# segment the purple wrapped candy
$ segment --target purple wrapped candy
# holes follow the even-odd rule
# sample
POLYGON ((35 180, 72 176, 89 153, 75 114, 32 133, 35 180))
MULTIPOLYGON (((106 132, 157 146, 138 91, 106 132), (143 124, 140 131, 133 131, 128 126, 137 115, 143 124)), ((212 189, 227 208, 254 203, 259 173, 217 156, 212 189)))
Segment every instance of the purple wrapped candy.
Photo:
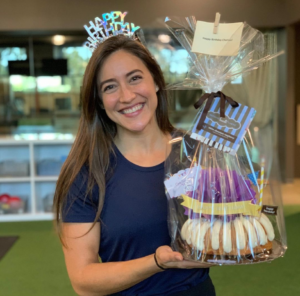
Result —
MULTIPOLYGON (((224 170, 215 168, 213 169, 202 169, 199 171, 198 178, 194 180, 193 186, 194 190, 186 191, 186 195, 192 198, 201 202, 208 203, 225 203, 245 201, 251 201, 251 203, 256 204, 256 199, 255 197, 256 193, 251 186, 251 182, 243 176, 234 170, 224 170)), ((185 208, 185 215, 189 215, 190 218, 194 219, 199 218, 199 214, 193 212, 191 209, 185 208)), ((212 217, 209 215, 202 214, 201 216, 206 218, 210 220, 212 217)), ((234 215, 230 215, 227 219, 232 219, 234 215)))

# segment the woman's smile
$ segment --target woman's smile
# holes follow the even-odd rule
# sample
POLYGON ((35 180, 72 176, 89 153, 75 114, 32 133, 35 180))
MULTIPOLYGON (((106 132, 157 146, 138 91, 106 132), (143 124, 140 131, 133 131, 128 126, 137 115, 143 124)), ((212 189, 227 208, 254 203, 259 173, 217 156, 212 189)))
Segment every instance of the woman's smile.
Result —
POLYGON ((142 112, 143 106, 144 108, 145 103, 138 103, 130 107, 122 109, 123 110, 119 111, 120 113, 125 115, 127 117, 134 117, 138 115, 142 112))

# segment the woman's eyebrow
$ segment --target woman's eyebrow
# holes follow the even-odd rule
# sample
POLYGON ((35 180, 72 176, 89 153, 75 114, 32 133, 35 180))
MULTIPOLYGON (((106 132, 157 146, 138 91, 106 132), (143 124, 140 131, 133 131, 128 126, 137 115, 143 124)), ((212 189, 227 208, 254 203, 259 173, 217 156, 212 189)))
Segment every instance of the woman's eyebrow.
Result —
POLYGON ((110 82, 116 82, 116 79, 111 78, 111 79, 106 80, 100 83, 99 88, 100 90, 104 84, 110 82))
MULTIPOLYGON (((100 83, 99 88, 101 89, 104 84, 107 83, 112 82, 116 82, 117 80, 113 78, 109 79, 108 79, 100 83)), ((134 69, 136 70, 133 70, 127 73, 126 76, 127 77, 137 72, 141 72, 142 74, 144 73, 140 70, 138 69, 134 69)))
POLYGON ((131 75, 136 72, 141 72, 142 74, 144 73, 140 70, 138 69, 134 69, 136 70, 133 70, 126 74, 127 77, 131 75))

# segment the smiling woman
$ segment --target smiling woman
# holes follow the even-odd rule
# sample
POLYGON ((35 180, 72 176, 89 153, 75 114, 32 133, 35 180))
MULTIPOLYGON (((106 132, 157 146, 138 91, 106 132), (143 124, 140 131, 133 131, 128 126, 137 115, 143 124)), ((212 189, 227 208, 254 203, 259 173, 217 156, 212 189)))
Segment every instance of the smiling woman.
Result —
POLYGON ((96 48, 89 62, 84 76, 82 98, 83 109, 78 133, 74 144, 58 179, 54 202, 57 228, 62 242, 68 274, 74 289, 79 295, 138 295, 215 295, 206 265, 196 264, 185 261, 180 253, 174 251, 169 247, 170 239, 167 223, 167 202, 164 186, 164 163, 168 150, 168 145, 173 128, 169 121, 167 110, 168 105, 164 79, 160 68, 147 49, 139 42, 122 35, 109 38, 96 48), (101 264, 98 260, 98 256, 103 260, 101 264))
POLYGON ((151 74, 143 62, 137 57, 123 50, 119 50, 111 55, 104 63, 99 76, 100 83, 99 88, 105 110, 109 118, 117 124, 118 130, 118 137, 123 137, 124 130, 138 132, 147 129, 152 129, 155 125, 157 128, 157 122, 155 117, 155 113, 157 106, 157 97, 156 92, 158 89, 151 74))

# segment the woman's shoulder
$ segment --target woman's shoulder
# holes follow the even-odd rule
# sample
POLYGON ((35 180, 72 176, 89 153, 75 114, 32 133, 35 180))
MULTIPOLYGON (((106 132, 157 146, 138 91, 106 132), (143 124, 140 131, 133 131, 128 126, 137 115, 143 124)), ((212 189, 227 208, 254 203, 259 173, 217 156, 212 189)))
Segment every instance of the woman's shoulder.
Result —
POLYGON ((85 164, 81 166, 78 171, 70 185, 69 193, 78 195, 79 193, 83 195, 86 192, 89 174, 89 170, 87 165, 85 164))
POLYGON ((97 211, 98 199, 99 195, 98 188, 94 186, 93 190, 88 193, 88 187, 89 170, 87 165, 83 165, 78 172, 75 177, 75 178, 71 184, 63 206, 62 217, 63 222, 76 223, 85 223, 87 222, 92 223, 95 219, 97 211))
MULTIPOLYGON (((91 178, 94 180, 95 186, 97 185, 95 180, 94 173, 96 173, 92 170, 91 172, 90 165, 86 161, 81 167, 75 177, 73 182, 71 183, 76 187, 80 187, 80 189, 86 189, 91 178)), ((109 164, 105 173, 104 172, 106 182, 107 181, 111 178, 114 169, 116 165, 116 159, 117 157, 115 152, 111 151, 109 159, 109 164)), ((94 170, 98 171, 102 170, 100 167, 98 168, 94 168, 94 170)))

